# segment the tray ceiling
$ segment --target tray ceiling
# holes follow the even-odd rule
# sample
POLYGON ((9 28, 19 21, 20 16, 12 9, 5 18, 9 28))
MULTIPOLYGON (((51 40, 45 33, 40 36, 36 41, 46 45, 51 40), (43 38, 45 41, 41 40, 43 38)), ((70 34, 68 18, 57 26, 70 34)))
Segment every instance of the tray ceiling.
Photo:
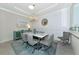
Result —
POLYGON ((3 10, 8 12, 17 14, 18 15, 25 16, 23 17, 30 16, 41 16, 42 15, 50 12, 53 11, 63 8, 65 8, 71 6, 71 4, 67 3, 69 4, 65 3, 0 3, 0 10, 3 10), (34 4, 35 5, 35 9, 34 10, 30 10, 28 7, 29 5, 33 5, 34 4))

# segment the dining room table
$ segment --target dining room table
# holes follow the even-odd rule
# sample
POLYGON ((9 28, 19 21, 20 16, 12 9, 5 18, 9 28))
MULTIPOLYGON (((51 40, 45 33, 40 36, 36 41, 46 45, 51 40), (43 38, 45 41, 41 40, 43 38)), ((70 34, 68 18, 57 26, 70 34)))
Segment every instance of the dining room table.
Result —
MULTIPOLYGON (((37 41, 38 42, 33 42, 33 44, 34 48, 39 50, 40 49, 42 48, 42 44, 40 42, 42 39, 43 41, 45 37, 49 35, 46 33, 36 33, 30 32, 26 32, 22 34, 25 35, 29 35, 30 34, 33 38, 32 42, 33 41, 37 41)), ((28 40, 30 40, 29 38, 28 40)))

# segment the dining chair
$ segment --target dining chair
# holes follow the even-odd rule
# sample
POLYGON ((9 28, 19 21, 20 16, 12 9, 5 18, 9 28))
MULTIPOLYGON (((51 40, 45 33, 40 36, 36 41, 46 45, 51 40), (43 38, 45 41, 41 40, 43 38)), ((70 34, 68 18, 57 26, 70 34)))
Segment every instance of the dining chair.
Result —
POLYGON ((27 34, 22 34, 24 33, 21 34, 23 42, 26 43, 27 41, 27 34))
POLYGON ((49 47, 50 49, 53 45, 54 39, 54 35, 53 34, 49 36, 48 36, 43 40, 39 43, 43 44, 42 48, 43 47, 42 51, 43 50, 44 51, 48 51, 48 55, 49 53, 48 49, 49 51, 49 47))
POLYGON ((25 34, 21 33, 23 44, 24 45, 25 43, 26 46, 24 47, 28 48, 28 41, 27 34, 25 34))
POLYGON ((70 34, 69 32, 63 32, 63 36, 61 37, 57 37, 59 38, 59 40, 60 38, 63 43, 63 45, 68 45, 69 44, 69 40, 70 34))
POLYGON ((28 34, 27 38, 28 40, 28 45, 33 48, 32 53, 36 52, 35 51, 35 44, 37 44, 37 41, 35 40, 33 40, 33 35, 32 34, 28 34))
POLYGON ((33 40, 33 35, 31 34, 27 34, 28 43, 31 45, 33 45, 37 43, 37 41, 35 40, 33 40))
POLYGON ((50 46, 52 44, 54 37, 53 33, 52 35, 49 35, 44 38, 44 40, 41 40, 40 43, 45 44, 43 45, 50 46))

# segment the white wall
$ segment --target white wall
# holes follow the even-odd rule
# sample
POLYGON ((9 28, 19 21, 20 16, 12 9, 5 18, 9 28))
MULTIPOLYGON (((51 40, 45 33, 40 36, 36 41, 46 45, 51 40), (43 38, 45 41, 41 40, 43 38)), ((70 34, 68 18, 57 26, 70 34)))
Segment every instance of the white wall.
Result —
POLYGON ((61 10, 62 14, 61 13, 62 17, 62 21, 61 19, 62 23, 61 24, 63 32, 64 31, 69 31, 70 25, 70 8, 65 8, 61 10))
POLYGON ((43 31, 49 33, 49 34, 54 33, 54 34, 57 38, 57 36, 62 36, 62 32, 65 31, 69 31, 70 23, 70 12, 69 14, 70 10, 69 8, 65 8, 60 10, 54 11, 52 12, 47 14, 40 17, 41 18, 37 20, 36 23, 33 24, 35 24, 34 27, 35 28, 38 30, 43 31), (48 20, 48 25, 44 27, 44 26, 41 25, 41 21, 43 18, 47 18, 48 20))
POLYGON ((7 40, 12 40, 13 38, 13 31, 17 29, 16 24, 17 24, 17 20, 28 20, 26 18, 18 16, 18 15, 13 14, 0 10, 0 42, 9 41, 7 40))
POLYGON ((75 4, 73 7, 73 26, 78 26, 79 28, 79 4, 75 4))

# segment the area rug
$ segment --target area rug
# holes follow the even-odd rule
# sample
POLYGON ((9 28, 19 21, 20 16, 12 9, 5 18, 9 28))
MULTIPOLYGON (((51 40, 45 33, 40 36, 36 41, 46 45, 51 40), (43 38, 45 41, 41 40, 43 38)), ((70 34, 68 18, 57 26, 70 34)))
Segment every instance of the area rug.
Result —
POLYGON ((49 48, 48 51, 45 51, 41 49, 39 50, 35 50, 34 53, 32 53, 33 49, 33 47, 29 46, 22 42, 24 41, 21 40, 13 40, 11 43, 11 45, 16 55, 55 55, 56 53, 57 44, 55 42, 54 47, 49 48), (49 50, 49 54, 48 52, 49 50))

